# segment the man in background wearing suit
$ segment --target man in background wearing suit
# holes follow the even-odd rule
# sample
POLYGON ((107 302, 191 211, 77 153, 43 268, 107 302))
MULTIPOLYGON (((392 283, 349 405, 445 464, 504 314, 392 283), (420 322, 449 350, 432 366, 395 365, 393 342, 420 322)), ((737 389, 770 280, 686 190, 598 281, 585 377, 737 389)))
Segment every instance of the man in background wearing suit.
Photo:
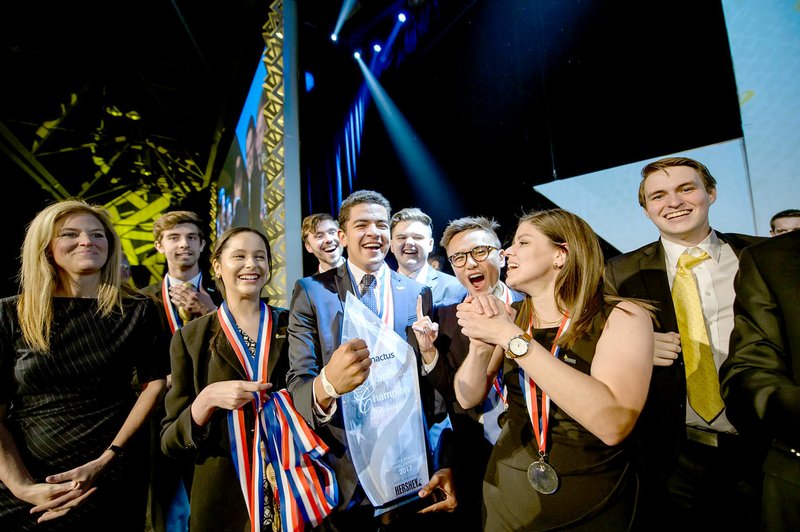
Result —
MULTIPOLYGON (((293 291, 289 321, 290 365, 287 382, 295 407, 330 448, 326 458, 334 469, 339 489, 339 506, 323 525, 330 530, 376 530, 378 523, 373 516, 373 509, 361 487, 349 452, 343 419, 338 401, 340 396, 357 388, 368 378, 371 363, 370 354, 363 339, 354 339, 342 344, 344 302, 349 291, 363 299, 370 289, 377 295, 377 315, 418 352, 416 337, 410 330, 416 321, 418 304, 425 314, 431 309, 431 293, 429 288, 389 269, 384 260, 389 247, 390 204, 380 193, 362 190, 353 193, 341 203, 339 237, 347 250, 348 260, 337 268, 298 280, 293 291)), ((456 503, 449 468, 434 473, 429 484, 419 492, 423 497, 439 489, 446 499, 427 507, 428 511, 452 510, 456 503)))
POLYGON ((761 511, 761 530, 776 531, 796 530, 800 523, 800 325, 800 230, 747 248, 740 256, 740 265, 736 280, 735 324, 730 341, 730 354, 720 370, 722 392, 729 418, 740 431, 771 442, 763 467, 764 476, 761 511))
POLYGON ((429 255, 433 249, 434 241, 432 237, 432 219, 418 208, 405 208, 392 215, 390 228, 391 234, 391 250, 397 261, 398 267, 398 272, 431 288, 434 306, 439 306, 447 302, 460 302, 465 297, 467 292, 456 277, 440 271, 430 266, 427 261, 429 255))
POLYGON ((325 213, 317 213, 305 217, 302 222, 301 229, 301 238, 306 251, 314 255, 318 262, 317 274, 339 266, 344 262, 343 249, 338 235, 339 225, 332 215, 325 213))
POLYGON ((772 216, 770 223, 770 236, 774 237, 788 232, 800 230, 800 210, 796 209, 788 209, 779 212, 772 216))
POLYGON ((756 237, 720 233, 710 228, 709 211, 717 196, 716 181, 704 165, 690 158, 672 157, 652 162, 644 167, 639 189, 639 202, 647 216, 658 228, 661 238, 636 250, 611 259, 606 269, 606 289, 609 293, 652 301, 656 307, 654 369, 647 401, 637 424, 636 434, 640 450, 644 529, 651 529, 690 524, 694 527, 734 525, 741 529, 757 519, 757 502, 758 464, 753 463, 754 449, 738 435, 726 416, 718 388, 717 370, 728 354, 728 341, 733 325, 734 277, 738 268, 738 256, 743 248, 760 240, 756 237), (674 299, 672 291, 677 276, 681 277, 680 288, 693 286, 694 297, 674 299), (696 319, 679 322, 675 307, 683 311, 691 303, 695 307, 686 313, 696 319), (698 334, 689 335, 683 330, 690 324, 698 334), (687 350, 692 357, 688 365, 684 356, 687 350), (687 388, 687 366, 692 377, 687 388))
MULTIPOLYGON (((142 290, 155 299, 163 313, 165 327, 173 333, 191 320, 216 309, 221 300, 213 283, 205 282, 198 262, 205 245, 202 220, 196 213, 189 211, 170 211, 158 218, 153 225, 154 245, 157 251, 165 256, 167 264, 167 272, 162 280, 147 287, 142 290)), ((160 444, 160 422, 165 416, 164 404, 162 400, 151 417, 151 445, 152 459, 147 525, 148 529, 157 532, 187 531, 189 509, 187 496, 190 487, 193 468, 193 464, 181 464, 176 460, 162 455, 160 444)), ((172 383, 168 375, 168 387, 172 383)))

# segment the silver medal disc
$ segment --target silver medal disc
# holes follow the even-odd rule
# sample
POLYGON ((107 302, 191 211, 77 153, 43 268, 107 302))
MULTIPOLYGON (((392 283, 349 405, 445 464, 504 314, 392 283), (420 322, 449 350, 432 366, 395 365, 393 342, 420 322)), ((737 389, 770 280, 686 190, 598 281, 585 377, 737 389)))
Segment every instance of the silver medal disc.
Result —
POLYGON ((553 467, 543 461, 538 461, 531 464, 527 470, 527 474, 529 482, 534 489, 540 493, 545 494, 552 494, 558 489, 559 483, 559 479, 557 474, 553 467))

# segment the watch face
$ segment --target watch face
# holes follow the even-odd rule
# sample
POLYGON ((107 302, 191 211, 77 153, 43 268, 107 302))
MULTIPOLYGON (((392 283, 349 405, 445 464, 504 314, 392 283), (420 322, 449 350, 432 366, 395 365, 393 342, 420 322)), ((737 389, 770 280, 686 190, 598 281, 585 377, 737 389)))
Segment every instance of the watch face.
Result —
POLYGON ((527 353, 529 343, 525 339, 521 337, 514 337, 509 343, 509 350, 513 355, 517 356, 521 356, 527 353))

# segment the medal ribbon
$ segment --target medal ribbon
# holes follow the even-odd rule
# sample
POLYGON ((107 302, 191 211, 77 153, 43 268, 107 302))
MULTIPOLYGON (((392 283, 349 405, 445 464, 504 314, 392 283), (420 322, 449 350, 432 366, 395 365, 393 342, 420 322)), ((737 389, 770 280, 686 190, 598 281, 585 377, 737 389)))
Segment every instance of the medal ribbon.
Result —
MULTIPOLYGON (((162 300, 170 329, 173 334, 176 330, 181 328, 184 324, 180 317, 177 306, 173 304, 169 296, 169 290, 170 284, 168 275, 165 275, 162 284, 162 300)), ((202 287, 202 272, 198 281, 198 290, 206 294, 202 287)))
MULTIPOLYGON (((540 418, 538 406, 536 400, 536 384, 520 366, 521 370, 519 374, 522 391, 533 427, 534 433, 538 446, 539 455, 543 460, 546 455, 548 427, 549 423, 550 403, 550 398, 542 389, 541 408, 542 414, 540 418)), ((567 312, 562 320, 552 344, 551 349, 551 354, 557 358, 561 348, 556 344, 559 338, 568 327, 571 321, 567 312)), ((529 325, 528 334, 531 333, 533 322, 533 315, 531 315, 531 321, 529 325)))
MULTIPOLYGON (((308 426, 293 406, 288 391, 283 390, 269 395, 254 392, 254 401, 249 404, 255 414, 257 429, 250 449, 247 445, 247 430, 243 407, 228 412, 229 435, 232 458, 250 519, 252 532, 260 532, 264 514, 265 464, 260 451, 263 442, 269 460, 276 474, 281 515, 284 530, 303 531, 306 522, 316 527, 338 504, 338 492, 333 470, 320 459, 329 449, 308 426)), ((271 312, 265 303, 261 302, 258 338, 253 360, 227 305, 224 301, 217 311, 222 329, 250 381, 266 383, 272 325, 271 312)))

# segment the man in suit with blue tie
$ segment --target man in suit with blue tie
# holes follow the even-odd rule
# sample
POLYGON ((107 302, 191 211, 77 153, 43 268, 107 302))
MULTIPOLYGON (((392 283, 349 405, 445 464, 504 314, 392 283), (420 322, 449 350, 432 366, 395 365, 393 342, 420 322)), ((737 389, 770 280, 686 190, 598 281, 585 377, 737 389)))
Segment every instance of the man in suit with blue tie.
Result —
POLYGON ((467 292, 455 276, 439 271, 428 264, 428 256, 433 249, 434 241, 432 234, 432 219, 418 208, 406 208, 399 211, 392 216, 390 225, 391 235, 391 250, 397 261, 398 272, 431 288, 433 296, 433 304, 437 307, 444 304, 462 301, 467 292))
MULTIPOLYGON (((355 339, 342 343, 344 302, 348 292, 355 294, 389 326, 418 352, 416 337, 410 329, 417 320, 417 307, 419 297, 423 313, 429 313, 431 306, 431 293, 429 288, 389 269, 384 260, 389 247, 390 233, 390 204, 380 193, 362 190, 353 193, 342 202, 339 215, 340 239, 347 250, 348 260, 337 268, 298 280, 293 291, 288 331, 290 347, 290 367, 287 380, 295 407, 309 424, 328 444, 330 451, 326 457, 334 468, 339 489, 339 505, 324 525, 329 530, 375 530, 379 525, 373 514, 374 509, 364 495, 349 453, 344 425, 338 398, 360 386, 368 377, 371 363, 370 354, 363 339, 355 339)), ((435 491, 445 496, 444 500, 429 506, 427 511, 445 511, 453 509, 456 503, 449 468, 436 472, 420 493, 424 497, 435 491)))

